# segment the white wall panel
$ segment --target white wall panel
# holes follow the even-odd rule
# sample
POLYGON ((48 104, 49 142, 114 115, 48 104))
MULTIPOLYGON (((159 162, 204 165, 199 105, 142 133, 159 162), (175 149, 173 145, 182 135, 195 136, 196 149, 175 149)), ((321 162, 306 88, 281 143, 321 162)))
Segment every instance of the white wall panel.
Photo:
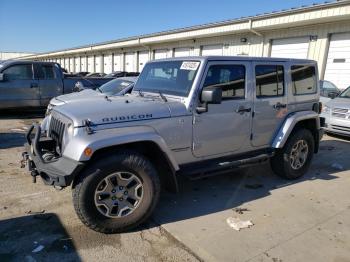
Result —
POLYGON ((69 59, 69 72, 75 72, 74 67, 74 59, 75 58, 71 57, 69 59))
POLYGON ((65 68, 68 72, 69 70, 69 58, 64 58, 64 70, 65 68))
POLYGON ((84 72, 88 71, 87 68, 87 58, 86 56, 82 56, 81 59, 80 63, 81 61, 81 71, 84 72))

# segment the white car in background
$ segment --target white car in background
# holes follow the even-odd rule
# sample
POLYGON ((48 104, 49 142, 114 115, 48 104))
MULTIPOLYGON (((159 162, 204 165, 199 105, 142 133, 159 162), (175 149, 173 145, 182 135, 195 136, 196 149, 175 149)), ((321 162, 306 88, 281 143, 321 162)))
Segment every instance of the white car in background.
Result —
POLYGON ((340 95, 335 98, 328 101, 327 103, 323 105, 323 109, 320 118, 323 123, 324 129, 327 133, 332 133, 346 136, 350 136, 350 87, 346 88, 340 95))

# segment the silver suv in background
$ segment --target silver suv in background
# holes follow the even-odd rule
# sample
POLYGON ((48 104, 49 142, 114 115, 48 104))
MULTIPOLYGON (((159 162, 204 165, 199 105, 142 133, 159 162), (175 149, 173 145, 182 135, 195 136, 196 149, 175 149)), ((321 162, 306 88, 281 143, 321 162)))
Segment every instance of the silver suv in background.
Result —
POLYGON ((196 178, 221 174, 238 168, 269 161, 274 172, 287 179, 297 179, 307 172, 314 154, 318 152, 321 133, 319 117, 319 85, 316 61, 268 58, 234 57, 214 57, 188 57, 151 61, 146 64, 137 81, 132 93, 124 96, 94 97, 82 100, 78 103, 68 103, 54 108, 51 113, 48 128, 42 131, 39 125, 34 125, 28 130, 26 150, 23 154, 23 162, 28 164, 30 172, 34 179, 39 175, 46 184, 62 188, 72 185, 74 206, 78 216, 85 225, 98 232, 111 233, 125 231, 135 227, 146 220, 156 207, 162 187, 174 191, 178 191, 178 178, 182 176, 196 178))
POLYGON ((332 133, 340 135, 350 136, 350 87, 346 88, 340 95, 326 103, 323 107, 321 116, 321 120, 324 124, 324 130, 329 133, 332 133))

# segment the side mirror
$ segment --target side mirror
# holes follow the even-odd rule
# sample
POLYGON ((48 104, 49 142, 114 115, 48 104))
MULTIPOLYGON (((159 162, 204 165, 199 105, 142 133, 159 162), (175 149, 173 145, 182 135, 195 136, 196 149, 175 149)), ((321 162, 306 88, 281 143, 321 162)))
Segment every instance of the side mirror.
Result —
POLYGON ((6 81, 5 80, 5 74, 4 73, 0 73, 0 82, 6 81))
POLYGON ((330 92, 329 94, 328 92, 328 97, 332 99, 333 99, 338 96, 338 93, 336 92, 330 92))
POLYGON ((200 99, 203 104, 203 106, 197 107, 197 113, 203 113, 208 111, 208 104, 220 104, 222 100, 222 89, 218 87, 207 87, 203 89, 201 95, 201 99, 200 99))

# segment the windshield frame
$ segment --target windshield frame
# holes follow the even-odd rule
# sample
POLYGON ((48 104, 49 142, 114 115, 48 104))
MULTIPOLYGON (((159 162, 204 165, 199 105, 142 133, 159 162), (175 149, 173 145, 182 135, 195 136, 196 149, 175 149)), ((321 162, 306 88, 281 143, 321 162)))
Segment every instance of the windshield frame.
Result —
POLYGON ((119 78, 118 78, 111 80, 104 84, 99 87, 98 90, 103 94, 111 96, 118 94, 124 90, 130 87, 130 86, 136 84, 133 81, 119 78), (109 85, 114 84, 114 88, 112 89, 116 89, 118 87, 115 87, 116 82, 120 81, 118 88, 122 87, 119 85, 124 82, 126 82, 129 84, 120 90, 116 92, 114 90, 111 94, 111 90, 110 92, 106 92, 103 90, 103 86, 105 86, 109 85), (111 83, 112 82, 114 83, 111 83))
POLYGON ((348 98, 349 100, 350 96, 350 85, 349 87, 345 89, 345 90, 340 93, 338 97, 341 98, 348 98), (348 96, 342 96, 346 93, 349 92, 348 96))
MULTIPOLYGON (((172 59, 167 60, 151 61, 147 63, 139 76, 137 81, 134 86, 133 91, 139 92, 140 91, 144 93, 153 93, 157 94, 161 93, 163 95, 180 97, 184 97, 184 98, 189 96, 199 74, 203 61, 199 59, 196 59, 191 58, 187 59, 176 59, 172 60, 172 59), (198 63, 197 68, 194 70, 187 70, 190 71, 195 71, 194 76, 193 74, 192 80, 189 80, 190 84, 186 91, 184 88, 185 92, 177 92, 173 90, 168 89, 152 88, 140 88, 141 81, 142 81, 144 76, 146 78, 145 74, 150 72, 148 71, 153 69, 152 68, 148 70, 147 66, 156 64, 161 63, 172 63, 176 62, 181 63, 182 66, 184 62, 194 62, 198 63)), ((186 69, 181 69, 181 65, 178 69, 179 70, 184 70, 186 69)))

